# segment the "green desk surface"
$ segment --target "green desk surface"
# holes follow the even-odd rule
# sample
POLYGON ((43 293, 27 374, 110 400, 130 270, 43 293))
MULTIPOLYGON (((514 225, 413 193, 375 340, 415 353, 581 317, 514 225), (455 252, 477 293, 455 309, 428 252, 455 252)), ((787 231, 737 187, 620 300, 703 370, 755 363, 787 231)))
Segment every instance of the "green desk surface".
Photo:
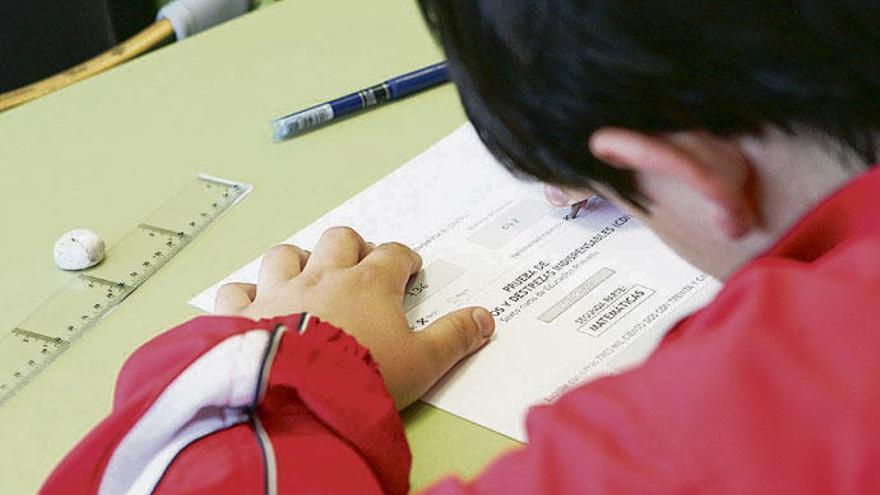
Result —
MULTIPOLYGON (((101 232, 111 245, 156 206, 200 172, 254 184, 253 193, 214 224, 100 324, 88 332, 17 397, 0 408, 0 493, 33 493, 53 466, 109 409, 114 377, 124 360, 141 342, 198 313, 185 302, 198 292, 397 167, 461 124, 465 119, 453 87, 442 87, 282 144, 271 144, 268 122, 275 117, 441 59, 442 55, 426 30, 414 0, 289 0, 269 7, 163 49, 43 99, 0 114, 0 214, 3 239, 0 248, 0 329, 8 329, 25 317, 36 304, 71 276, 54 267, 51 251, 55 238, 68 229, 83 226, 101 232)), ((419 404, 403 414, 414 456, 413 485, 418 488, 448 472, 470 477, 500 450, 513 446, 513 441, 431 407, 419 404)))

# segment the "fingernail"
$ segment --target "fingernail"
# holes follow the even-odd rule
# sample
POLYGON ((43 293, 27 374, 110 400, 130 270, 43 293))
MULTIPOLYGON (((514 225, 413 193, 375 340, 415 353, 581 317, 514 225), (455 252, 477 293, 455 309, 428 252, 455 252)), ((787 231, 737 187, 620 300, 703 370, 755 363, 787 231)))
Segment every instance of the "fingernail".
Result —
POLYGON ((486 309, 482 308, 478 308, 473 311, 472 316, 478 327, 483 338, 488 338, 493 333, 495 325, 494 319, 486 309))
POLYGON ((556 187, 549 185, 545 185, 544 188, 545 197, 550 204, 554 206, 560 207, 569 205, 571 201, 566 194, 556 187))

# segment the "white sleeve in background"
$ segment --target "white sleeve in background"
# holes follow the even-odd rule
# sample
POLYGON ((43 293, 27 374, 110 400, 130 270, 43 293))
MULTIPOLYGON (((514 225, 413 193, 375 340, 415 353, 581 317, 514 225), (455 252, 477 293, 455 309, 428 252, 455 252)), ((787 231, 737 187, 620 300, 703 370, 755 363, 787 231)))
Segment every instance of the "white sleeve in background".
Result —
POLYGON ((172 25, 178 40, 191 36, 247 12, 250 0, 175 0, 161 8, 157 15, 157 20, 168 19, 172 25))

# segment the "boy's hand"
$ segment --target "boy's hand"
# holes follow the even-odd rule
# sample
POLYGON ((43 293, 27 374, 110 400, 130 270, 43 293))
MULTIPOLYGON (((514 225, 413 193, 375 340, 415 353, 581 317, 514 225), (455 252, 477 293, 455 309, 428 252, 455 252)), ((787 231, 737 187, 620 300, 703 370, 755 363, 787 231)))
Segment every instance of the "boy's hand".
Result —
POLYGON ((407 280, 421 269, 421 256, 402 244, 390 243, 374 247, 349 228, 336 227, 328 230, 321 236, 312 254, 292 245, 278 245, 264 255, 257 285, 249 284, 226 284, 218 290, 214 313, 240 315, 256 319, 307 311, 343 329, 368 348, 379 366, 386 385, 398 409, 404 408, 419 398, 447 371, 460 360, 485 344, 494 330, 494 320, 484 308, 464 308, 435 321, 419 333, 410 330, 401 305, 407 280))
POLYGON ((544 188, 544 193, 546 201, 552 206, 561 207, 570 206, 588 199, 596 194, 591 191, 569 189, 551 185, 545 183, 544 188))

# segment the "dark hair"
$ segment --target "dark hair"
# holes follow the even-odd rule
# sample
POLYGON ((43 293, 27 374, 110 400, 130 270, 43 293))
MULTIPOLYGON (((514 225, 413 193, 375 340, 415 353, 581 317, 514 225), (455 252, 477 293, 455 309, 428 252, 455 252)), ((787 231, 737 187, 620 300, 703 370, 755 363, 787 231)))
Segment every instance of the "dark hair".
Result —
POLYGON ((758 133, 769 124, 789 131, 804 128, 826 135, 856 152, 867 164, 876 161, 873 131, 880 125, 880 1, 838 0, 419 0, 427 21, 442 42, 466 111, 485 144, 513 173, 560 185, 588 186, 593 180, 604 184, 638 204, 644 200, 634 186, 631 173, 607 166, 589 154, 587 139, 599 127, 613 126, 653 133, 699 129, 721 136, 758 133))

